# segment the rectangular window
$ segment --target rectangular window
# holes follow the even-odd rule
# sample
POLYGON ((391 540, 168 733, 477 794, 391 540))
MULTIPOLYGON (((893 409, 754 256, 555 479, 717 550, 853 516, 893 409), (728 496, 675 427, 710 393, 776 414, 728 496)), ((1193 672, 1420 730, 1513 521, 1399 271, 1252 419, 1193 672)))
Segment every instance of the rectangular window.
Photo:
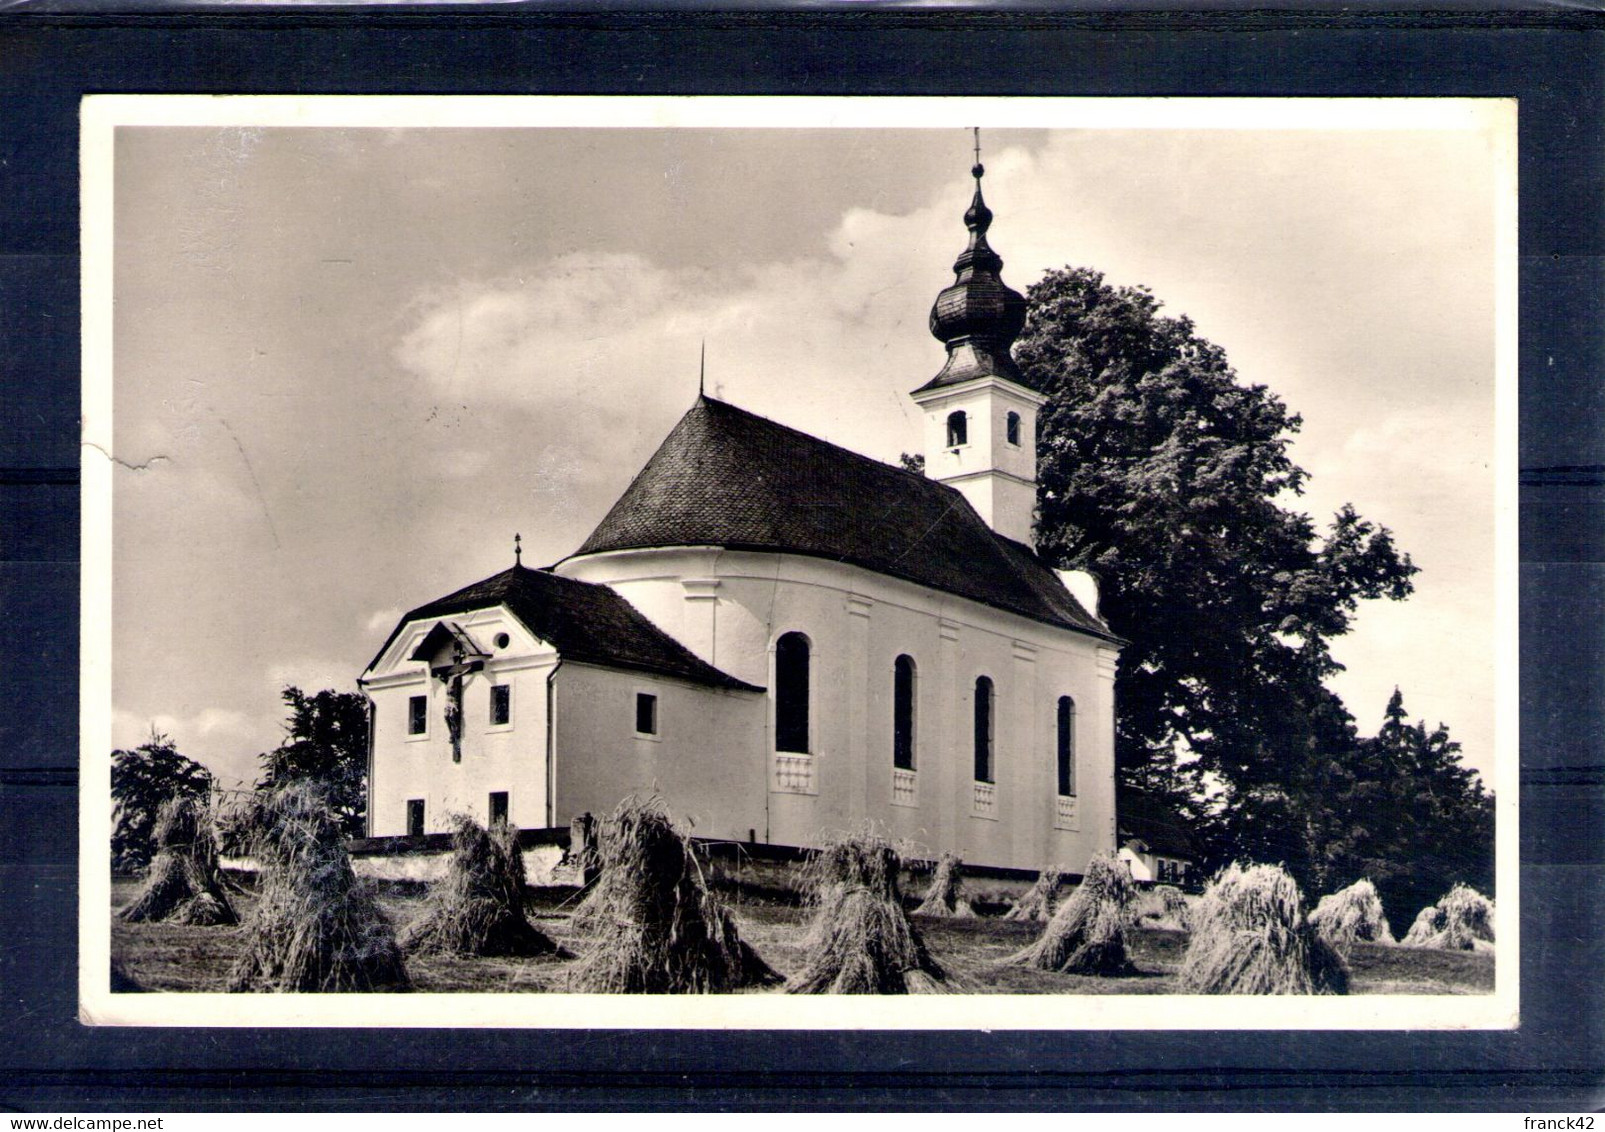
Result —
POLYGON ((506 791, 490 793, 488 811, 489 823, 493 825, 499 822, 504 823, 508 822, 509 800, 509 795, 506 791))
POLYGON ((407 836, 422 836, 424 832, 425 810, 425 803, 423 799, 412 799, 407 802, 407 836))
POLYGON ((511 721, 510 685, 492 685, 490 691, 490 722, 492 726, 508 725, 511 721))
POLYGON ((635 731, 640 734, 653 735, 658 734, 658 698, 655 694, 637 693, 635 707, 635 731))
POLYGON ((426 732, 428 699, 427 695, 416 695, 409 698, 408 721, 408 735, 421 735, 426 732))

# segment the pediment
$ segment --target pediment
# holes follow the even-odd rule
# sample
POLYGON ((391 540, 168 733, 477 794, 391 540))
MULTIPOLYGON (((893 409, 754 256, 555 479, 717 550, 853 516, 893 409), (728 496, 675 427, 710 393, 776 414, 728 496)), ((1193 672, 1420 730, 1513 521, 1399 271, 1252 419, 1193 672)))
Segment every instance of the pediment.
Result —
POLYGON ((442 620, 435 623, 425 634, 407 659, 426 662, 434 670, 461 666, 463 671, 477 671, 492 654, 481 646, 462 626, 455 622, 442 620))

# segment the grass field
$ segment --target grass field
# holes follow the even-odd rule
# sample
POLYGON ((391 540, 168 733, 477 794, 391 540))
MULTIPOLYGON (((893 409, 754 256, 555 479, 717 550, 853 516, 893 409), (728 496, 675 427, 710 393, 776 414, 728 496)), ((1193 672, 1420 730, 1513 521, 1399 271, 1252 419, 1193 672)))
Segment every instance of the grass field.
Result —
MULTIPOLYGON (((996 962, 1035 939, 1042 926, 983 917, 966 920, 917 920, 933 955, 958 978, 960 989, 973 993, 1034 994, 1169 994, 1188 939, 1182 932, 1142 929, 1132 932, 1129 941, 1139 975, 1123 978, 1095 978, 998 966, 996 962)), ((138 983, 150 991, 219 991, 238 950, 242 928, 186 927, 161 924, 128 924, 113 918, 112 954, 138 983)), ((1492 953, 1458 953, 1358 944, 1350 955, 1353 994, 1491 994, 1495 982, 1492 953)), ((571 960, 547 957, 530 959, 408 958, 407 965, 418 992, 562 992, 571 960)), ((807 912, 790 902, 768 899, 733 902, 740 932, 774 968, 786 975, 800 967, 807 912)), ((575 951, 582 945, 570 934, 568 908, 533 892, 527 907, 537 927, 575 951)), ((380 902, 399 928, 421 913, 421 896, 387 894, 380 902)), ((118 880, 113 884, 113 911, 129 903, 138 892, 138 881, 118 880)), ((236 901, 247 919, 254 900, 247 894, 236 901)))

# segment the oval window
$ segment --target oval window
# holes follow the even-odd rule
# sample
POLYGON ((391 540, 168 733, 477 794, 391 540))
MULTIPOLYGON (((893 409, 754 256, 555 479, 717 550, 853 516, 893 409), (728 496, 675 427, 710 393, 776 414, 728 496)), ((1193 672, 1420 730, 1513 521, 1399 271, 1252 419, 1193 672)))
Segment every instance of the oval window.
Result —
POLYGON ((510 643, 510 635, 504 632, 496 635, 494 639, 495 648, 504 649, 508 647, 510 643))

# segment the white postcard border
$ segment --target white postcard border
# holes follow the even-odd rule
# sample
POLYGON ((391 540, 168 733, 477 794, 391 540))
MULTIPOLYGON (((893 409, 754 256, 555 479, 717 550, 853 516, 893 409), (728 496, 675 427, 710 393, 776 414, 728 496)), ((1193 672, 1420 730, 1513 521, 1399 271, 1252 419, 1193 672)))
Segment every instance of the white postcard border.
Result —
POLYGON ((82 341, 79 981, 81 1022, 88 1025, 394 1027, 1067 1030, 1146 1029, 1402 1030, 1515 1028, 1519 1021, 1518 696, 1516 109, 1515 99, 1006 98, 511 96, 273 96, 101 95, 85 97, 81 107, 82 341), (623 996, 556 994, 243 995, 169 992, 112 995, 109 986, 112 517, 112 358, 114 137, 119 126, 422 128, 701 127, 794 128, 951 128, 954 122, 1000 127, 1226 130, 1483 130, 1499 150, 1496 253, 1496 540, 1498 616, 1496 797, 1496 989, 1487 996, 1238 997, 1096 995, 776 996, 623 996))

